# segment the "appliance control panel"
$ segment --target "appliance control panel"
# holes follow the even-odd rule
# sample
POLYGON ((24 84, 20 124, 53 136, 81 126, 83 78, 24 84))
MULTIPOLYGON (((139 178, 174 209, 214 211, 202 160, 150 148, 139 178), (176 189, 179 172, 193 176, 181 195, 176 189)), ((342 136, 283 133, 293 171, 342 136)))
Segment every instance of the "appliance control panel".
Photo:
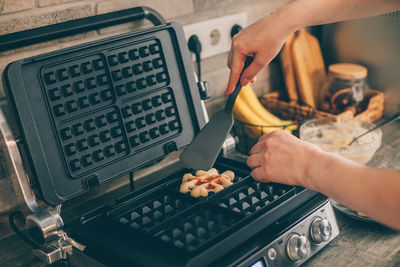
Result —
POLYGON ((262 267, 285 266, 299 266, 325 246, 339 234, 339 230, 331 203, 329 200, 328 202, 316 210, 276 239, 264 247, 253 253, 254 254, 239 265, 241 266, 262 267))

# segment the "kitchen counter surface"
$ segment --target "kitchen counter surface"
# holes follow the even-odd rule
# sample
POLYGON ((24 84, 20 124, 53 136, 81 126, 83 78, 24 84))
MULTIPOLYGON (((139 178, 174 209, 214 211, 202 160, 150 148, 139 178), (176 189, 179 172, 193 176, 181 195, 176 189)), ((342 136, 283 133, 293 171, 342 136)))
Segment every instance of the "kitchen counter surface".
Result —
MULTIPOLYGON (((316 255, 309 260, 304 266, 392 266, 400 266, 400 232, 395 231, 379 224, 371 222, 359 221, 337 212, 337 218, 341 232, 339 236, 316 255)), ((382 145, 373 158, 369 165, 376 167, 400 169, 400 123, 396 123, 383 129, 383 140, 382 145)), ((34 257, 29 246, 14 235, 12 235, 0 241, 0 266, 46 266, 34 257)), ((91 266, 87 262, 85 266, 91 266)), ((63 265, 59 262, 58 266, 63 265)))

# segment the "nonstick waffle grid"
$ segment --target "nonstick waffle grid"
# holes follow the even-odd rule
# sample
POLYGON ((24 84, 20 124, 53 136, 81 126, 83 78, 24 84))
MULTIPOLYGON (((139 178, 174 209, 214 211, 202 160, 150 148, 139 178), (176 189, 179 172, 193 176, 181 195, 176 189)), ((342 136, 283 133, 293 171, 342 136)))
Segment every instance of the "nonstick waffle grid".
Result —
POLYGON ((264 183, 255 182, 253 179, 247 179, 246 182, 235 185, 235 187, 219 196, 219 197, 215 199, 215 203, 221 207, 230 209, 237 212, 247 215, 253 214, 253 213, 264 208, 271 208, 291 196, 295 194, 294 187, 280 184, 264 183))
POLYGON ((177 182, 165 189, 166 188, 160 188, 151 192, 145 196, 138 199, 134 199, 126 204, 110 212, 109 216, 117 219, 121 223, 134 229, 142 231, 146 233, 152 231, 154 227, 167 220, 182 211, 192 206, 196 203, 196 199, 186 199, 181 196, 179 192, 174 192, 172 188, 176 188, 177 182))
POLYGON ((218 209, 217 207, 207 204, 201 204, 183 213, 169 224, 165 226, 160 227, 162 230, 155 234, 154 236, 162 241, 184 250, 191 252, 205 245, 210 241, 216 238, 228 230, 243 217, 242 215, 233 213, 223 209, 218 209))
POLYGON ((52 205, 58 205, 97 186, 118 178, 129 172, 154 164, 171 153, 188 145, 206 122, 199 89, 196 83, 193 68, 182 27, 175 22, 161 25, 106 38, 12 62, 7 65, 3 74, 6 92, 22 140, 23 150, 29 162, 45 202, 52 205))
POLYGON ((178 113, 173 91, 168 85, 170 79, 166 68, 166 64, 160 41, 156 39, 152 39, 121 47, 96 52, 96 54, 52 64, 41 69, 41 76, 51 115, 64 156, 65 163, 72 178, 78 178, 85 173, 108 164, 125 156, 133 154, 157 142, 164 140, 181 132, 182 128, 178 113))
POLYGON ((127 231, 140 232, 167 245, 186 252, 193 252, 208 246, 221 236, 225 234, 244 220, 254 215, 259 211, 264 213, 280 204, 295 194, 295 187, 270 183, 263 184, 255 181, 248 175, 238 175, 235 179, 233 185, 216 194, 212 194, 205 198, 194 198, 187 194, 179 194, 179 186, 181 182, 183 172, 178 172, 171 181, 156 188, 152 191, 125 201, 112 210, 108 212, 108 217, 117 225, 123 225, 127 231))

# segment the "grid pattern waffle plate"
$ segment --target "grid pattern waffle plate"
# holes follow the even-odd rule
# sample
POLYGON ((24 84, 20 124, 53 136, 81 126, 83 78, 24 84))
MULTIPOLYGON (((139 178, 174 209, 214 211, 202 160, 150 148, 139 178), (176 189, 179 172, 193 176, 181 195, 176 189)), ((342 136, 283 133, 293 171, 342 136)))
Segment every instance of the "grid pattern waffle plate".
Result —
POLYGON ((95 185, 101 184, 159 159, 170 153, 190 143, 198 129, 205 123, 200 101, 200 95, 194 79, 192 65, 187 51, 186 42, 181 26, 173 23, 113 37, 11 63, 4 72, 6 89, 13 105, 34 171, 37 175, 44 198, 49 204, 58 204, 83 192, 95 185))
POLYGON ((213 194, 206 198, 194 198, 189 195, 179 193, 179 186, 184 172, 179 172, 170 177, 171 181, 152 190, 152 191, 125 201, 106 214, 114 224, 124 226, 126 231, 132 233, 139 232, 166 245, 188 253, 195 252, 209 246, 222 235, 226 234, 245 220, 256 215, 258 211, 264 213, 282 203, 295 194, 295 187, 271 183, 265 184, 259 183, 246 175, 238 175, 235 179, 233 185, 218 193, 213 194))
POLYGON ((177 116, 176 105, 171 88, 165 88, 169 83, 169 77, 166 71, 166 63, 158 39, 142 42, 120 49, 105 51, 103 53, 45 67, 41 70, 41 75, 53 120, 64 155, 65 163, 71 176, 75 178, 94 169, 98 168, 127 155, 136 153, 139 149, 143 149, 150 144, 180 133, 182 127, 181 122, 177 116), (99 109, 97 113, 84 117, 85 113, 94 109, 99 109), (117 101, 121 101, 120 106, 115 105, 117 101), (148 93, 157 88, 156 92, 148 93), (133 100, 130 96, 136 96, 133 100))

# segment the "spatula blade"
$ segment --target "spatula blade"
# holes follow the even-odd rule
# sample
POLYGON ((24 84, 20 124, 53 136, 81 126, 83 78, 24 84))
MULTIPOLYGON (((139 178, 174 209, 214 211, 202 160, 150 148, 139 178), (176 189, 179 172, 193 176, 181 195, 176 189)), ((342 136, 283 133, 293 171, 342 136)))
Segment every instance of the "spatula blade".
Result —
MULTIPOLYGON (((242 87, 239 79, 236 84, 234 91, 229 95, 224 109, 214 114, 207 124, 201 130, 190 145, 184 151, 180 156, 181 162, 192 169, 199 170, 199 169, 206 170, 210 169, 213 166, 226 138, 232 127, 234 122, 233 114, 232 113, 235 101, 242 87)), ((244 63, 244 67, 241 74, 252 63, 253 57, 247 57, 244 63)))
POLYGON ((227 136, 233 125, 233 116, 231 112, 226 112, 225 110, 221 110, 213 115, 209 121, 199 133, 190 145, 183 152, 180 156, 180 160, 187 166, 196 170, 208 170, 213 166, 227 136))

